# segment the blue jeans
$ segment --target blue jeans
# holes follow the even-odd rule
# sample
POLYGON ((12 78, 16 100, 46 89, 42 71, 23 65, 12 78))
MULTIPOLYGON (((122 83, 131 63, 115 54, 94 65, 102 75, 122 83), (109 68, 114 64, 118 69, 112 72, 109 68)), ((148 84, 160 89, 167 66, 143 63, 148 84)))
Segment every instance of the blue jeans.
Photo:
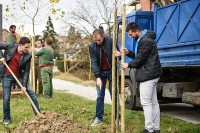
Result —
MULTIPOLYGON (((2 79, 3 91, 3 107, 4 121, 11 120, 10 113, 10 102, 11 88, 13 83, 15 83, 15 80, 13 76, 11 75, 9 75, 5 74, 2 79)), ((35 94, 28 83, 26 87, 26 90, 28 94, 32 100, 39 111, 40 111, 39 105, 36 97, 35 94)), ((22 79, 21 77, 17 77, 22 84, 22 79)), ((37 115, 36 111, 33 109, 35 115, 37 115)))
POLYGON ((102 86, 100 90, 100 88, 96 86, 97 91, 97 95, 96 108, 96 117, 97 117, 101 120, 103 119, 104 109, 104 100, 105 94, 106 82, 108 79, 109 83, 109 89, 108 87, 111 97, 112 95, 112 72, 110 71, 101 71, 100 76, 101 82, 102 80, 102 86))

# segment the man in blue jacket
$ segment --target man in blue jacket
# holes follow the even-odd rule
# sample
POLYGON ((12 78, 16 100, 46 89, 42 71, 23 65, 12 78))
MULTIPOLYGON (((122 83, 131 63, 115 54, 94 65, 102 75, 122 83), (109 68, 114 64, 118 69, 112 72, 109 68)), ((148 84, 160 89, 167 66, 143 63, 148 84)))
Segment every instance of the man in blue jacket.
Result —
MULTIPOLYGON (((15 43, 11 44, 4 44, 0 43, 0 50, 4 49, 5 51, 4 56, 0 51, 0 75, 2 76, 3 94, 3 106, 4 124, 6 125, 11 123, 10 108, 10 102, 11 86, 15 81, 14 77, 10 74, 12 73, 2 64, 6 62, 12 71, 16 76, 22 84, 23 86, 22 90, 27 92, 30 97, 36 106, 39 111, 40 111, 39 105, 36 97, 28 82, 29 78, 30 66, 31 59, 31 55, 28 50, 29 50, 30 46, 30 40, 26 37, 22 37, 19 42, 19 45, 15 43)), ((37 115, 36 111, 34 110, 35 115, 37 115)))
POLYGON ((96 78, 97 99, 96 104, 96 117, 94 121, 91 125, 92 126, 97 126, 101 124, 102 124, 104 109, 104 100, 105 94, 106 82, 108 79, 109 83, 109 91, 111 96, 112 74, 111 70, 112 68, 112 38, 110 37, 105 37, 103 32, 102 31, 97 29, 98 30, 94 30, 93 34, 93 38, 94 40, 89 46, 89 51, 91 60, 92 68, 94 74, 96 78))

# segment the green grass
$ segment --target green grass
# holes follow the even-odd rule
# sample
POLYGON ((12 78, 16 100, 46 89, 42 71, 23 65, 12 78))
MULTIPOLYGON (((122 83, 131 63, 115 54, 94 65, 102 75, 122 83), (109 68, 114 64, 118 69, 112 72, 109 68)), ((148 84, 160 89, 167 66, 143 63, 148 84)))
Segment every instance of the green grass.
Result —
MULTIPOLYGON (((80 124, 88 127, 90 133, 97 133, 110 132, 111 124, 111 106, 109 105, 105 105, 104 121, 103 122, 104 124, 99 127, 97 127, 91 128, 90 125, 93 121, 95 113, 95 101, 91 101, 77 96, 62 92, 55 92, 52 99, 45 99, 40 96, 38 96, 39 103, 42 111, 47 111, 56 112, 60 114, 62 114, 68 117, 73 118, 74 121, 79 123, 80 124)), ((11 99, 11 110, 12 124, 9 126, 4 126, 1 121, 0 126, 0 133, 6 132, 10 130, 12 130, 22 121, 29 120, 33 118, 34 116, 31 108, 30 103, 27 98, 23 95, 24 96, 19 96, 11 99)), ((199 133, 200 131, 200 125, 198 125, 192 124, 163 115, 161 115, 161 129, 162 133, 199 133)), ((141 133, 143 129, 144 121, 144 119, 142 111, 136 111, 126 110, 125 117, 125 128, 127 133, 141 133)), ((3 116, 2 111, 2 106, 0 106, 0 117, 2 117, 3 116)), ((0 105, 2 105, 2 98, 0 101, 0 105)))

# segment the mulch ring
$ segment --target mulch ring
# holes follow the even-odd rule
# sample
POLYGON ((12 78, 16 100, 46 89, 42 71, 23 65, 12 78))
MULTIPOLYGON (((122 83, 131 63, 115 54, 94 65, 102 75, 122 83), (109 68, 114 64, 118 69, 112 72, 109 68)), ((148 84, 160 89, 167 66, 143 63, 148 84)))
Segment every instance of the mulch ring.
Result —
POLYGON ((86 133, 89 131, 89 127, 84 126, 86 127, 80 125, 76 123, 71 119, 67 117, 60 114, 55 113, 51 112, 42 112, 41 115, 39 115, 28 121, 25 121, 20 124, 14 131, 16 133, 53 133, 67 133, 65 132, 74 133, 86 133))

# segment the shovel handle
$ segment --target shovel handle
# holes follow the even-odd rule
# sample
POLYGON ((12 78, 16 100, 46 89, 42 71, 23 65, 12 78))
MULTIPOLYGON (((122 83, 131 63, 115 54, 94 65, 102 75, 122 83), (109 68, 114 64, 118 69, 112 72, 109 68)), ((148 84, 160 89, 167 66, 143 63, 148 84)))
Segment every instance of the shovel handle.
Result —
MULTIPOLYGON (((21 88, 23 88, 22 84, 20 82, 10 68, 5 61, 4 64, 10 72, 17 82, 21 88)), ((26 91, 27 90, 23 91, 26 95, 30 101, 33 107, 37 113, 37 114, 41 114, 40 113, 36 107, 34 103, 26 91)))

